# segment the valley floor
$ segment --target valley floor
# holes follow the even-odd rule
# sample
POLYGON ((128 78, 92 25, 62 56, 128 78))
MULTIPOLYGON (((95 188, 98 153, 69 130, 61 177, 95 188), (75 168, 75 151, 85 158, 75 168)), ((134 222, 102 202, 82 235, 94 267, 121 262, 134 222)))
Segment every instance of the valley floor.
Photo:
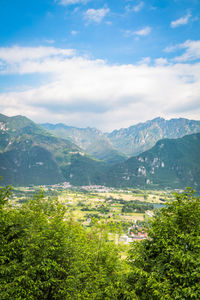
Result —
MULTIPOLYGON (((124 243, 128 243, 134 240, 139 240, 147 237, 146 232, 146 228, 148 227, 149 219, 154 215, 154 210, 164 206, 165 202, 173 199, 172 191, 168 190, 157 190, 121 189, 117 189, 100 186, 92 186, 72 187, 66 183, 62 185, 42 186, 45 196, 51 198, 52 196, 57 197, 58 201, 62 203, 67 208, 66 219, 70 217, 79 222, 86 228, 90 230, 94 223, 100 221, 106 223, 110 228, 110 233, 109 238, 115 240, 116 243, 120 242, 124 243)), ((34 186, 30 187, 18 187, 14 188, 12 198, 12 205, 18 205, 32 198, 38 192, 39 188, 38 186, 34 186)))

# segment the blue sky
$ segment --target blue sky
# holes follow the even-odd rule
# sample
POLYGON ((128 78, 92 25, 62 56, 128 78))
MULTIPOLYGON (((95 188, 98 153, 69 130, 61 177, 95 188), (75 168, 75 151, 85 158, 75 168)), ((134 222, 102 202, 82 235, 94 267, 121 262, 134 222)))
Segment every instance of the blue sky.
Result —
POLYGON ((116 128, 124 127, 159 116, 167 118, 178 117, 184 117, 194 119, 200 119, 200 19, 200 0, 150 0, 146 1, 126 0, 111 1, 91 0, 22 0, 0 0, 0 106, 1 112, 10 115, 23 114, 37 122, 61 122, 79 127, 94 126, 106 131, 116 128))

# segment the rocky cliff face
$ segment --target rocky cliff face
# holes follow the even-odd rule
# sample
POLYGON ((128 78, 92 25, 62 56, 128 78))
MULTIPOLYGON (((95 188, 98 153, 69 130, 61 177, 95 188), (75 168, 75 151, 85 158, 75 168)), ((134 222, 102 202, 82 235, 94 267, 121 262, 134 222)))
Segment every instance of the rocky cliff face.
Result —
POLYGON ((131 127, 118 130, 115 130, 107 135, 114 148, 123 153, 129 156, 134 156, 147 150, 154 146, 157 141, 164 138, 179 138, 189 134, 200 132, 200 121, 195 121, 181 118, 177 119, 166 120, 162 118, 157 118, 150 121, 144 123, 140 123, 131 127))

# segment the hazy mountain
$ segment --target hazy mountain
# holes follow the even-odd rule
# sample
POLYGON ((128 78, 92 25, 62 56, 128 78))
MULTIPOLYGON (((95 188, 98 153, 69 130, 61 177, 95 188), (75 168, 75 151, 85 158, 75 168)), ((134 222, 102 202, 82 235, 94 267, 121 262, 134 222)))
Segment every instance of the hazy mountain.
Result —
POLYGON ((147 150, 154 146, 157 141, 164 138, 179 138, 189 134, 200 132, 200 121, 195 121, 181 118, 177 119, 166 120, 162 118, 155 118, 155 119, 129 127, 130 128, 123 128, 119 130, 115 130, 112 132, 107 134, 107 136, 110 141, 115 149, 129 156, 134 156, 147 150))
POLYGON ((87 153, 100 160, 102 160, 108 163, 113 164, 124 161, 127 158, 126 155, 120 153, 114 149, 111 143, 107 137, 99 130, 94 128, 78 128, 69 126, 62 124, 57 124, 55 125, 48 123, 44 124, 40 124, 43 128, 49 131, 55 135, 59 137, 67 139, 71 141, 86 151, 87 153))
POLYGON ((165 139, 158 141, 154 147, 147 151, 135 157, 130 158, 125 162, 112 167, 107 173, 104 178, 104 183, 109 186, 128 187, 137 187, 135 186, 154 188, 152 187, 161 188, 169 187, 172 188, 182 188, 189 186, 199 190, 200 188, 200 133, 196 134, 188 135, 178 139, 165 139))
POLYGON ((125 158, 137 155, 153 147, 158 140, 165 138, 179 138, 189 134, 200 132, 200 121, 189 120, 181 118, 177 119, 166 120, 162 118, 155 118, 155 119, 126 128, 123 128, 119 130, 115 130, 110 133, 103 133, 99 130, 94 128, 78 128, 69 126, 62 124, 41 124, 41 126, 57 136, 70 140, 91 155, 96 158, 112 164, 118 163, 124 161, 125 158))
POLYGON ((22 116, 8 117, 0 114, 0 174, 3 178, 2 183, 15 185, 44 184, 52 184, 64 181, 69 181, 75 184, 85 184, 96 183, 96 180, 104 167, 103 163, 88 156, 78 146, 67 140, 56 137, 45 130, 30 120, 22 116))
MULTIPOLYGON (((67 139, 63 139, 55 136, 30 120, 22 116, 8 117, 0 114, 0 176, 3 176, 3 184, 24 185, 36 184, 40 185, 45 184, 52 184, 60 182, 67 181, 74 185, 104 184, 108 186, 125 187, 136 187, 163 188, 167 187, 174 188, 183 188, 188 185, 200 190, 200 133, 189 135, 176 139, 163 139, 157 142, 156 145, 149 150, 142 153, 125 161, 108 168, 108 165, 88 155, 79 147, 67 139)), ((187 131, 193 130, 197 130, 199 122, 182 119, 178 119, 167 121, 160 119, 155 119, 139 125, 142 129, 145 125, 148 129, 151 128, 152 139, 156 139, 156 133, 164 132, 169 135, 178 134, 182 134, 187 131), (169 125, 164 130, 164 123, 169 125), (182 129, 179 123, 183 124, 182 129)), ((95 134, 97 144, 101 142, 102 150, 104 147, 104 138, 100 139, 101 133, 97 130, 91 128, 82 131, 79 129, 71 128, 75 138, 77 136, 77 140, 82 141, 82 145, 89 147, 93 145, 90 140, 95 139, 95 134)), ((52 126, 64 127, 62 125, 47 125, 52 126)), ((146 138, 150 142, 147 133, 146 138)))

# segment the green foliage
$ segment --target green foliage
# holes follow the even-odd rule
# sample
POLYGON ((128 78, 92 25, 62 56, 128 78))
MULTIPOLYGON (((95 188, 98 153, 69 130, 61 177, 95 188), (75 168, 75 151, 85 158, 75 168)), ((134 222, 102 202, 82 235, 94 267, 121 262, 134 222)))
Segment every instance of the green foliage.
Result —
POLYGON ((122 273, 122 267, 119 257, 118 250, 113 243, 106 242, 104 225, 97 224, 88 234, 82 226, 71 219, 65 220, 65 208, 58 202, 56 198, 49 199, 45 199, 42 190, 31 200, 19 207, 12 207, 5 203, 9 197, 10 192, 9 188, 0 189, 1 208, 0 217, 0 299, 64 299, 117 299, 123 288, 121 277, 122 273))
POLYGON ((200 221, 200 197, 195 196, 194 191, 188 188, 181 194, 174 194, 175 200, 167 204, 167 206, 159 210, 158 214, 154 217, 149 232, 149 238, 139 243, 134 243, 130 252, 128 260, 131 270, 128 280, 130 286, 130 290, 134 289, 140 299, 160 299, 188 299, 200 299, 200 221))
MULTIPOLYGON (((10 186, 6 186, 8 187, 0 187, 0 211, 3 207, 8 201, 11 195, 11 193, 12 187, 10 186)), ((1 176, 0 179, 1 181, 1 176)))
POLYGON ((91 158, 86 155, 82 155, 78 153, 72 156, 70 165, 62 167, 61 169, 63 173, 63 174, 67 181, 70 181, 71 184, 77 186, 85 185, 98 184, 101 182, 101 177, 102 177, 105 170, 105 163, 102 162, 91 158))
POLYGON ((122 211, 123 213, 130 212, 136 212, 143 213, 147 210, 153 210, 153 208, 154 208, 152 204, 147 203, 139 201, 124 201, 124 206, 123 204, 122 211))
POLYGON ((148 300, 183 299, 187 300, 200 299, 200 214, 200 197, 195 195, 194 191, 188 187, 182 194, 174 194, 175 199, 159 210, 152 220, 149 232, 148 239, 132 244, 127 260, 128 266, 120 257, 120 248, 109 240, 109 232, 114 237, 122 233, 124 225, 130 226, 129 222, 122 224, 113 220, 100 221, 96 219, 92 219, 90 228, 86 230, 71 218, 65 219, 66 209, 55 197, 45 198, 42 189, 30 200, 20 206, 13 206, 8 202, 11 195, 11 187, 0 188, 0 299, 5 300, 11 299, 15 300, 36 299, 56 299, 63 300, 70 299, 87 300, 122 299, 131 300, 135 299, 148 300))

